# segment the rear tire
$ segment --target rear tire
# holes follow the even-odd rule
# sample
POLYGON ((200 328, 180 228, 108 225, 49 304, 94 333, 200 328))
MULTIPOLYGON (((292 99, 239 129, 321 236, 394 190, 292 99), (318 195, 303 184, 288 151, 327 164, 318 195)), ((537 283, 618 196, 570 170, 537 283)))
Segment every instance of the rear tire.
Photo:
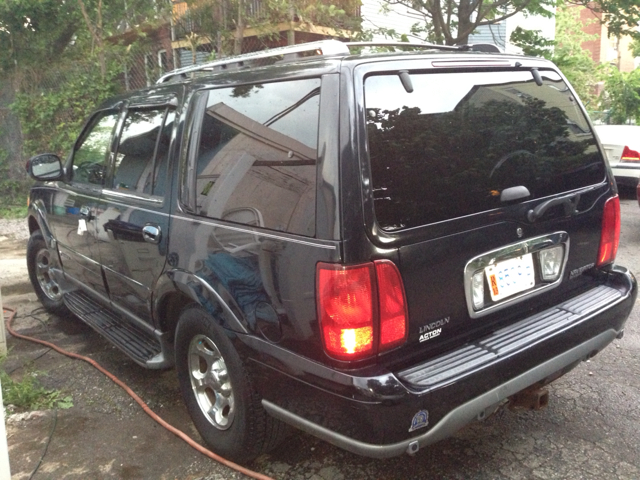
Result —
POLYGON ((61 314, 68 313, 68 310, 64 303, 62 290, 52 276, 50 270, 53 265, 53 259, 56 254, 48 249, 43 236, 40 230, 36 230, 30 236, 27 247, 27 264, 30 281, 38 298, 46 310, 52 313, 61 314))
POLYGON ((236 462, 249 462, 262 453, 272 449, 280 442, 285 431, 285 425, 268 415, 261 406, 260 399, 252 386, 251 380, 239 355, 225 332, 206 311, 197 305, 191 305, 182 310, 176 332, 176 366, 183 398, 196 428, 207 444, 217 453, 236 462))

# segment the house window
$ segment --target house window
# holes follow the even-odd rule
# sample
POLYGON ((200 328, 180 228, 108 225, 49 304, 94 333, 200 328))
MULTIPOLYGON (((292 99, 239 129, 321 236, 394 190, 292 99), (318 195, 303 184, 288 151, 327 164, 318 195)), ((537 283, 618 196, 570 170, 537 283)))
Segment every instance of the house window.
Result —
POLYGON ((163 49, 164 50, 159 50, 157 53, 157 58, 159 70, 161 74, 167 72, 168 70, 168 60, 167 51, 163 49))

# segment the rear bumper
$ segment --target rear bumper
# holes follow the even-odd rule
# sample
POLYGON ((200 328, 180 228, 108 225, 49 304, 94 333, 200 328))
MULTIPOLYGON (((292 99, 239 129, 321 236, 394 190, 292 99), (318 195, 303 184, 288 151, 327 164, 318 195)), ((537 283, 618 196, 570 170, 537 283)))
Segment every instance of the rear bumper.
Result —
POLYGON ((581 361, 592 357, 620 335, 637 295, 637 286, 633 275, 621 267, 613 267, 609 275, 609 282, 553 308, 528 318, 457 350, 399 372, 370 371, 352 375, 298 359, 294 369, 288 371, 258 362, 260 373, 258 384, 263 396, 263 406, 273 416, 344 449, 360 455, 381 458, 417 452, 420 448, 445 438, 512 395, 536 383, 547 383, 570 370, 581 361))

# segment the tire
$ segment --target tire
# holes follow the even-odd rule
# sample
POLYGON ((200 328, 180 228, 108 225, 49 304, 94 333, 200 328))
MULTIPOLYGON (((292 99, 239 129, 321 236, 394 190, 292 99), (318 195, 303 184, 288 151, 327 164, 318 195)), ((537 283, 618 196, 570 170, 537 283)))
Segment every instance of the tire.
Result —
POLYGON ((175 339, 177 373, 183 398, 193 422, 203 439, 217 454, 236 462, 249 462, 259 455, 276 447, 284 436, 286 426, 266 413, 261 405, 259 397, 252 387, 251 380, 240 357, 225 332, 203 308, 195 304, 187 307, 181 312, 175 339))
POLYGON ((50 273, 50 269, 53 264, 52 259, 55 254, 48 249, 43 236, 40 230, 36 230, 30 236, 27 247, 27 264, 30 281, 38 298, 46 310, 52 313, 63 314, 68 312, 63 300, 63 293, 59 286, 50 273))

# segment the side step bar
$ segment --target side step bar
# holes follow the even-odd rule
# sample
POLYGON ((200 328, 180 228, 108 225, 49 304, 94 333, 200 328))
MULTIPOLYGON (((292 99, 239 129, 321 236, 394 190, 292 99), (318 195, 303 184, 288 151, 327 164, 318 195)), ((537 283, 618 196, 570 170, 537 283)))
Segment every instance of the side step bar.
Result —
POLYGON ((80 290, 68 292, 64 295, 65 303, 70 310, 83 321, 105 337, 140 365, 153 368, 164 362, 150 361, 156 357, 162 354, 162 349, 159 341, 152 335, 121 318, 107 309, 80 290))

